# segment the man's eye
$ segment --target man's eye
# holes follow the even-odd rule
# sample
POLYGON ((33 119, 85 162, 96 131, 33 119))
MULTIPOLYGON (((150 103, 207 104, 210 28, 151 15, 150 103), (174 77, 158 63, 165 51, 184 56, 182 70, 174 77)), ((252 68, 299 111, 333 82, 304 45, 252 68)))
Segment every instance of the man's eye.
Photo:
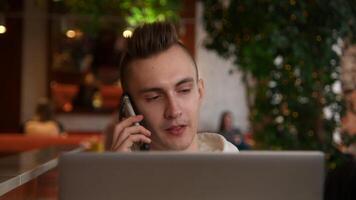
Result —
POLYGON ((159 98, 159 95, 155 96, 146 97, 146 101, 151 101, 155 100, 159 98))
POLYGON ((189 88, 185 88, 187 89, 182 89, 178 91, 181 93, 188 93, 192 90, 189 88))

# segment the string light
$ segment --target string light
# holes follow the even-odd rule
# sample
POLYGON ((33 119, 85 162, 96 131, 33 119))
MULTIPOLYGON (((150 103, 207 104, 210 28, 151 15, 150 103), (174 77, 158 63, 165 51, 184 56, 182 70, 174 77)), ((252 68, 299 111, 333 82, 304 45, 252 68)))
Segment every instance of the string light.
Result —
POLYGON ((77 34, 76 33, 75 31, 70 29, 71 30, 67 30, 66 35, 68 38, 75 38, 77 34))
POLYGON ((285 69, 289 71, 290 69, 291 71, 291 65, 287 64, 285 65, 285 69))
POLYGON ((131 31, 133 30, 127 29, 124 31, 123 32, 123 36, 124 38, 128 38, 132 37, 133 32, 131 31))
POLYGON ((93 107, 96 108, 100 108, 102 105, 102 97, 100 93, 98 92, 96 92, 93 97, 92 102, 93 107))
POLYGON ((6 30, 6 26, 2 25, 0 25, 0 34, 4 34, 5 33, 7 29, 6 30))
POLYGON ((279 124, 283 123, 284 121, 284 120, 283 116, 279 116, 275 118, 275 122, 279 124))
POLYGON ((295 119, 296 118, 300 115, 296 112, 293 112, 292 115, 295 119))
POLYGON ((292 126, 288 126, 289 132, 289 133, 293 135, 297 135, 298 133, 298 132, 295 126, 291 125, 292 126))

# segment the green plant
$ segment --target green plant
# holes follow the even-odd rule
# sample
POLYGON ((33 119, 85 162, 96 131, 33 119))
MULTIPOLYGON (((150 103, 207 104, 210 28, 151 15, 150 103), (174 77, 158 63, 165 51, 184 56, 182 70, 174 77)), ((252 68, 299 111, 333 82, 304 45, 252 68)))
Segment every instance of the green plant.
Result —
MULTIPOLYGON (((333 144, 332 135, 338 126, 343 105, 341 91, 333 89, 339 85, 340 66, 339 55, 342 48, 342 43, 351 43, 355 40, 354 35, 356 28, 356 0, 337 0, 333 1, 313 0, 298 1, 294 0, 285 1, 273 0, 227 0, 223 1, 205 0, 204 5, 204 23, 207 34, 205 44, 207 48, 216 52, 224 58, 233 58, 234 62, 244 74, 244 81, 246 85, 249 102, 251 128, 258 148, 263 149, 291 149, 322 150, 327 153, 328 158, 334 158, 335 150, 333 144)), ((335 160, 329 159, 334 166, 335 160)))
POLYGON ((64 5, 69 8, 69 12, 85 15, 90 17, 90 23, 86 24, 93 33, 98 30, 103 21, 103 18, 112 20, 119 21, 125 26, 133 28, 141 24, 153 22, 158 20, 162 20, 179 21, 179 14, 181 6, 181 2, 177 0, 170 1, 166 0, 144 0, 146 1, 138 0, 119 0, 121 1, 113 0, 64 0, 64 5))

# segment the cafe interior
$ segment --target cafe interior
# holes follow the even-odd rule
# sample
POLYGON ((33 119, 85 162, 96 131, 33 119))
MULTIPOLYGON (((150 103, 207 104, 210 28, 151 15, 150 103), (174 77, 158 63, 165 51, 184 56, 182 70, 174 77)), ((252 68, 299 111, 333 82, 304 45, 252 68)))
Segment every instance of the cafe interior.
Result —
MULTIPOLYGON (((333 198, 338 191, 355 191, 356 169, 353 159, 355 155, 355 139, 356 127, 353 122, 356 118, 352 110, 356 97, 352 90, 344 89, 348 79, 352 83, 353 77, 340 81, 336 78, 323 82, 321 76, 331 72, 317 69, 310 69, 310 84, 316 83, 314 87, 306 87, 310 92, 311 98, 320 99, 321 104, 329 100, 337 102, 316 111, 319 115, 310 111, 320 104, 308 104, 311 100, 302 95, 294 98, 299 106, 289 102, 284 103, 289 89, 300 92, 306 76, 302 77, 304 68, 293 69, 294 65, 286 63, 288 59, 285 52, 278 52, 265 51, 265 45, 258 46, 256 51, 248 49, 252 38, 249 23, 241 23, 247 29, 241 28, 240 33, 232 36, 220 31, 219 27, 238 22, 232 21, 213 22, 214 18, 234 16, 219 13, 220 9, 235 6, 235 13, 248 11, 248 3, 244 6, 239 5, 239 1, 215 1, 221 6, 209 7, 213 1, 184 0, 180 1, 156 0, 147 1, 109 0, 105 1, 65 0, 0 0, 0 81, 1 85, 0 108, 0 200, 17 199, 59 199, 59 186, 58 157, 65 152, 91 152, 102 153, 111 148, 108 142, 112 136, 113 127, 118 121, 118 112, 122 91, 118 64, 122 55, 125 39, 131 37, 134 28, 142 24, 163 20, 173 21, 178 31, 179 38, 196 60, 199 68, 199 72, 204 79, 207 93, 199 121, 199 131, 218 132, 220 114, 228 111, 232 117, 232 122, 238 129, 243 145, 239 146, 241 152, 248 150, 311 150, 326 153, 325 177, 331 178, 334 182, 325 183, 329 190, 336 193, 325 193, 324 199, 350 199, 340 195, 333 198), (269 62, 278 72, 271 70, 271 79, 263 77, 264 69, 252 66, 263 63, 272 54, 276 56, 269 62), (327 120, 335 120, 325 126, 327 130, 334 128, 331 135, 321 136, 318 132, 325 116, 331 116, 327 120), (232 53, 235 49, 226 41, 218 37, 225 34, 238 45, 247 49, 232 53), (36 118, 47 117, 50 121, 43 130, 35 128, 36 118), (232 57, 237 55, 254 56, 252 59, 261 59, 260 63, 243 59, 241 63, 232 57), (317 126, 307 129, 310 124, 304 116, 312 116, 317 126), (263 102, 269 101, 259 96, 271 96, 271 110, 263 102), (293 85, 288 85, 287 79, 278 82, 278 76, 292 79, 293 85), (341 182, 345 190, 332 190, 341 182), (251 64, 251 69, 236 67, 242 64, 251 64), (229 46, 226 51, 220 50, 225 44, 229 46), (213 37, 222 44, 211 42, 213 37), (341 142, 346 137, 347 144, 341 142), (334 90, 333 96, 327 95, 334 90), (346 130, 352 134, 343 134, 346 130), (303 132, 303 137, 297 134, 303 132)), ((279 12, 262 1, 258 2, 262 5, 264 12, 279 12)), ((338 78, 342 71, 332 63, 339 59, 332 57, 330 62, 338 78)), ((340 57, 356 57, 355 51, 350 48, 349 54, 334 54, 340 57)), ((333 52, 338 52, 342 47, 340 40, 332 46, 333 52)), ((288 41, 270 39, 269 42, 276 43, 288 46, 288 41)), ((325 35, 312 36, 314 40, 320 43, 325 35)), ((286 1, 287 6, 292 7, 298 5, 297 1, 286 1)), ((289 20, 293 23, 300 15, 291 14, 289 20)), ((254 38, 265 38, 262 32, 254 38)), ((305 12, 301 17, 314 16, 305 12)), ((304 66, 302 60, 295 65, 304 66)), ((298 52, 297 57, 305 54, 298 52)), ((355 10, 352 16, 356 19, 355 10)))
POLYGON ((0 191, 0 199, 58 199, 58 170, 53 163, 61 152, 72 151, 84 148, 88 151, 103 152, 105 148, 105 131, 118 116, 119 103, 122 92, 119 79, 119 70, 118 65, 124 39, 132 35, 133 28, 143 22, 152 22, 159 19, 171 18, 176 21, 180 17, 180 38, 194 55, 195 48, 195 1, 188 0, 184 1, 107 1, 103 2, 97 1, 27 0, 0 0, 0 77, 3 89, 0 101, 2 116, 0 121, 0 154, 1 158, 0 191), (59 131, 48 128, 45 132, 36 130, 26 125, 39 112, 52 112, 61 127, 59 131), (29 178, 22 178, 25 173, 30 173, 29 178), (32 135, 27 132, 37 132, 32 135))

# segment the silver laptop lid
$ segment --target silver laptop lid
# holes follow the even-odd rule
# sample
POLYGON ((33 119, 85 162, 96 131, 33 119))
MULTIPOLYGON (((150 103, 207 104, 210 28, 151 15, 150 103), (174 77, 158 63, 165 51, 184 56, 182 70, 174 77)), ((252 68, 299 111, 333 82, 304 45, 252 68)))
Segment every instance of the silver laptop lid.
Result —
POLYGON ((324 173, 324 155, 320 152, 265 152, 223 153, 200 153, 146 152, 144 153, 106 153, 100 154, 88 153, 66 154, 60 158, 60 200, 95 199, 116 200, 120 199, 129 200, 133 199, 156 200, 162 199, 179 200, 222 200, 229 199, 262 200, 322 200, 324 173))

